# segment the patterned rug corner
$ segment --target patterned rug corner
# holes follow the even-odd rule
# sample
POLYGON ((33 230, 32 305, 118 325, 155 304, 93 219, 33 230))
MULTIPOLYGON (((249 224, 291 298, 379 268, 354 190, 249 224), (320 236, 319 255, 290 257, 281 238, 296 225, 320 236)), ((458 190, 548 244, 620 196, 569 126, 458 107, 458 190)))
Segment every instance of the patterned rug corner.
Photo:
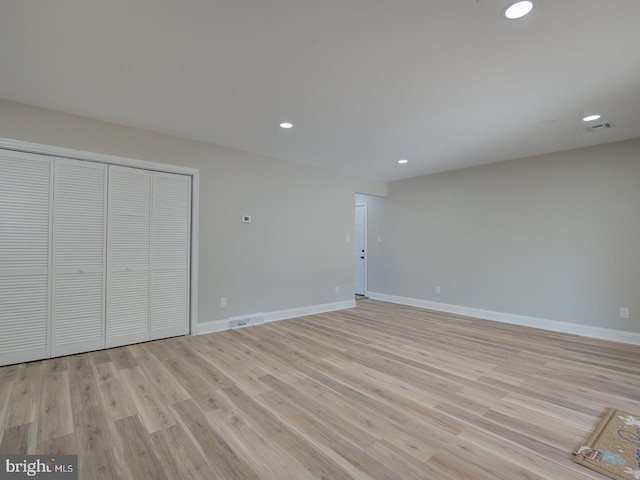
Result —
POLYGON ((584 443, 575 454, 574 461, 586 467, 616 480, 640 480, 640 417, 618 409, 610 408, 605 412, 604 416, 584 443))

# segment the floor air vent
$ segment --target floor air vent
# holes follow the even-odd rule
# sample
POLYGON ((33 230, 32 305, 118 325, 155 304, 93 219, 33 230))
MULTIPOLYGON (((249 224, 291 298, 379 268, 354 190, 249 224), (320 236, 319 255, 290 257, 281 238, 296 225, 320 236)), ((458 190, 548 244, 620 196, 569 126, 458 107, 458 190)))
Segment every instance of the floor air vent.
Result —
POLYGON ((602 123, 588 126, 584 128, 584 130, 591 133, 592 132, 600 130, 604 130, 613 128, 613 125, 609 122, 604 122, 606 123, 602 123))
POLYGON ((233 317, 229 319, 229 329, 235 329, 250 326, 256 325, 264 323, 264 318, 262 314, 253 314, 255 315, 233 317))

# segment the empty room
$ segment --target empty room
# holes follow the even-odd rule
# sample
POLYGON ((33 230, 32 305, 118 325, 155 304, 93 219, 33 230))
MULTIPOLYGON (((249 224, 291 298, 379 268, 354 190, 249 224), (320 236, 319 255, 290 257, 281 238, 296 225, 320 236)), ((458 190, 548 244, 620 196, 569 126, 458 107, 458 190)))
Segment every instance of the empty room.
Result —
POLYGON ((636 0, 507 0, 195 1, 0 0, 0 479, 247 479, 638 480, 640 476, 640 59, 640 3, 636 0))

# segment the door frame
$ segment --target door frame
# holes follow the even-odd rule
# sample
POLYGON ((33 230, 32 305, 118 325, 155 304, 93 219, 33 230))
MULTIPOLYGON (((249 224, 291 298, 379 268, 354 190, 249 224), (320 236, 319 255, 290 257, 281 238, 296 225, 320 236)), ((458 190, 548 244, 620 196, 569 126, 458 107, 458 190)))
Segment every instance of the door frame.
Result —
POLYGON ((190 335, 197 335, 198 319, 198 242, 199 220, 199 169, 165 164, 110 155, 90 152, 10 139, 0 138, 0 148, 7 150, 80 160, 128 167, 132 167, 162 172, 175 173, 191 176, 191 247, 190 270, 190 303, 189 307, 190 327, 190 335))
MULTIPOLYGON (((367 232, 368 210, 367 203, 360 202, 355 204, 354 209, 360 207, 364 207, 364 244, 365 255, 364 262, 364 272, 363 285, 364 295, 366 295, 368 290, 367 280, 368 274, 368 255, 367 232)), ((355 236, 355 215, 354 217, 354 248, 355 246, 356 239, 355 236)), ((354 288, 355 286, 355 271, 354 273, 354 288)), ((355 253, 355 247, 354 249, 354 255, 355 253)))

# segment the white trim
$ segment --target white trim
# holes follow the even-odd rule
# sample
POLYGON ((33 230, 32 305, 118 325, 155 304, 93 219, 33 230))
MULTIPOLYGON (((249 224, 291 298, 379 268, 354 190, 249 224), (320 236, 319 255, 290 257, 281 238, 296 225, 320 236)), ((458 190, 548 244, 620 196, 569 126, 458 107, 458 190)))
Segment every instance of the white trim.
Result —
POLYGON ((197 326, 196 335, 201 335, 218 332, 222 331, 229 330, 229 319, 221 319, 202 323, 197 326))
POLYGON ((45 155, 58 157, 97 162, 143 169, 171 173, 178 173, 188 175, 192 175, 199 171, 193 168, 171 165, 105 154, 84 151, 34 143, 2 138, 0 138, 0 148, 4 149, 45 155))
POLYGON ((355 299, 345 301, 302 307, 266 313, 264 315, 265 323, 317 314, 353 308, 357 307, 355 299))
POLYGON ((191 335, 198 335, 198 264, 199 212, 199 170, 196 170, 192 175, 192 182, 191 189, 192 193, 191 212, 191 253, 190 276, 190 290, 191 294, 190 309, 190 329, 191 335))
MULTIPOLYGON (((49 243, 48 250, 48 259, 47 280, 48 284, 47 291, 47 333, 46 358, 52 357, 54 332, 53 326, 54 290, 54 281, 55 277, 54 268, 54 254, 53 256, 55 242, 54 227, 55 189, 55 179, 56 165, 57 161, 53 158, 49 158, 50 177, 49 194, 49 230, 48 239, 49 243)), ((103 296, 105 284, 103 282, 103 296)))
POLYGON ((190 271, 191 275, 190 282, 191 294, 190 317, 190 328, 193 335, 198 334, 198 248, 199 214, 199 169, 187 167, 169 165, 117 156, 84 151, 3 138, 0 138, 0 149, 24 152, 56 157, 88 161, 169 173, 188 175, 192 177, 191 204, 192 211, 191 232, 191 262, 190 271))
POLYGON ((371 292, 366 292, 369 298, 382 301, 449 313, 523 326, 531 327, 544 330, 569 334, 636 345, 640 345, 640 333, 596 327, 514 314, 479 309, 405 297, 371 292))
MULTIPOLYGON (((265 323, 295 318, 334 311, 349 309, 357 307, 355 299, 346 301, 323 304, 270 312, 262 314, 265 323)), ((197 334, 199 335, 229 330, 229 318, 216 320, 203 323, 198 325, 197 334)))
MULTIPOLYGON (((369 254, 368 243, 368 207, 366 202, 364 203, 356 203, 354 207, 364 207, 364 248, 365 252, 364 259, 364 268, 363 289, 363 293, 366 294, 368 287, 368 258, 369 254)), ((355 233, 354 235, 354 244, 355 242, 355 233)), ((355 224, 354 226, 354 232, 355 230, 355 224)), ((355 255, 355 248, 354 253, 355 255)))

